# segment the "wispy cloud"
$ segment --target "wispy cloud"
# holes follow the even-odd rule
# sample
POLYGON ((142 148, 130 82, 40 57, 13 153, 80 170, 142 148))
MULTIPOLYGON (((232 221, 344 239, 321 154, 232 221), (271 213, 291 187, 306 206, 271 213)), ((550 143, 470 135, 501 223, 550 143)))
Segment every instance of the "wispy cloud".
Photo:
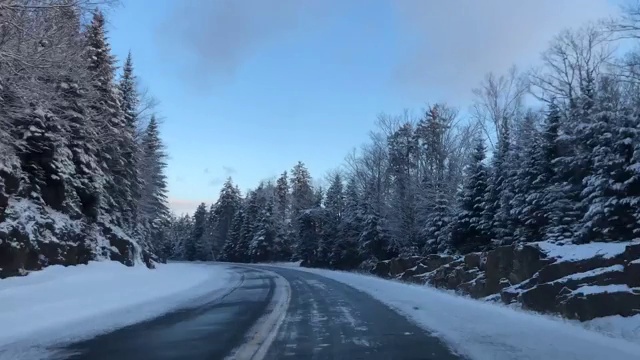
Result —
POLYGON ((170 53, 177 49, 190 59, 188 65, 191 80, 205 86, 214 81, 224 81, 232 78, 238 67, 243 64, 265 45, 274 39, 278 39, 302 25, 311 26, 314 21, 324 17, 340 1, 334 0, 273 0, 269 1, 257 0, 248 1, 226 0, 191 0, 175 2, 175 7, 168 18, 158 27, 158 38, 170 53))
MULTIPOLYGON (((396 62, 389 82, 402 91, 422 91, 427 88, 445 100, 468 95, 488 71, 502 72, 514 64, 525 64, 537 58, 553 36, 564 28, 577 26, 585 22, 614 13, 617 9, 610 0, 458 0, 454 1, 402 0, 380 0, 391 10, 384 16, 393 17, 397 35, 396 62)), ((248 62, 266 46, 308 29, 321 29, 331 25, 334 15, 344 15, 355 6, 367 21, 377 15, 366 13, 375 7, 371 1, 311 0, 190 0, 176 2, 170 14, 158 28, 158 37, 168 54, 181 54, 180 59, 194 76, 192 80, 206 86, 213 82, 232 78, 239 67, 248 62)), ((364 63, 369 59, 356 59, 364 63)), ((371 40, 355 38, 354 41, 371 40)), ((354 23, 354 27, 363 25, 354 23)))
POLYGON ((217 177, 212 179, 209 181, 209 186, 215 187, 223 184, 225 180, 221 177, 217 177))
POLYGON ((225 175, 229 176, 234 174, 238 171, 236 169, 230 166, 223 166, 222 168, 225 175))
POLYGON ((401 21, 403 37, 409 39, 394 73, 393 81, 403 89, 411 90, 429 87, 436 90, 445 99, 457 98, 461 94, 471 94, 470 89, 476 85, 487 71, 503 72, 512 65, 528 66, 539 59, 539 53, 545 49, 554 36, 567 27, 577 27, 585 23, 613 14, 618 9, 607 0, 493 0, 475 1, 469 0, 445 1, 402 0, 392 2, 395 13, 401 21))

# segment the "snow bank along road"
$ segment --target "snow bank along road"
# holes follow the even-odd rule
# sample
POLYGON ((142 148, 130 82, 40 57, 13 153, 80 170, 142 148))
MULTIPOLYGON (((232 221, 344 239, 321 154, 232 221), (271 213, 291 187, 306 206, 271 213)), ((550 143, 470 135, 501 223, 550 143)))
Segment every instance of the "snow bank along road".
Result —
MULTIPOLYGON (((151 316, 140 317, 106 328, 104 312, 97 313, 92 318, 101 332, 90 332, 78 337, 77 330, 71 340, 48 342, 45 351, 2 352, 3 338, 0 331, 0 359, 119 359, 123 360, 168 359, 236 359, 244 360, 279 359, 468 359, 487 360, 536 359, 623 360, 640 359, 640 344, 607 337, 561 321, 455 296, 423 286, 409 285, 351 273, 277 266, 239 265, 202 265, 212 269, 208 275, 217 274, 219 278, 207 278, 216 285, 200 291, 188 290, 193 295, 179 305, 164 305, 165 312, 151 316)), ((87 327, 76 323, 72 328, 83 331, 87 327)), ((185 264, 185 270, 202 272, 202 268, 191 268, 185 264)), ((14 350, 26 342, 12 342, 14 350)), ((137 311, 127 311, 133 316, 137 311)))

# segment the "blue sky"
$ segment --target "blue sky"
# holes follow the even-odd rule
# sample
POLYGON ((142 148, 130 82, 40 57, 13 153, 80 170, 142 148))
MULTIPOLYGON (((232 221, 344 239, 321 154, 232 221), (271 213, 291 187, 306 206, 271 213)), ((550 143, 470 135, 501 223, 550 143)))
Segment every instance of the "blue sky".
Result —
POLYGON ((428 103, 446 101, 465 110, 471 100, 471 90, 488 71, 504 72, 513 63, 525 68, 534 63, 552 36, 564 27, 577 25, 616 10, 609 0, 488 0, 484 1, 360 0, 134 0, 109 11, 109 34, 113 51, 122 60, 131 49, 137 76, 159 101, 158 113, 165 119, 161 130, 170 156, 168 170, 170 206, 177 212, 192 211, 199 202, 215 201, 223 179, 230 175, 242 190, 255 186, 260 180, 274 177, 300 160, 306 163, 314 177, 323 178, 327 172, 339 166, 347 153, 365 141, 379 113, 397 114, 408 108, 417 112, 428 103))

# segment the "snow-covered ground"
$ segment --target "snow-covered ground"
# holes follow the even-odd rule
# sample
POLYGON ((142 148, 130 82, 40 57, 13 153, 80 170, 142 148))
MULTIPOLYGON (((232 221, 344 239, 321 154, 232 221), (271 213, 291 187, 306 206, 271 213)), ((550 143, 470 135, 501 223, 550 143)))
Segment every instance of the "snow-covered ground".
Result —
POLYGON ((471 359, 479 360, 550 359, 577 360, 598 359, 635 360, 640 359, 640 315, 632 318, 611 317, 580 325, 570 321, 530 313, 495 304, 470 299, 458 296, 426 286, 412 285, 359 274, 318 269, 299 268, 299 270, 315 273, 347 284, 371 295, 444 340, 455 350, 471 359), (629 339, 610 337, 588 330, 582 326, 587 326, 613 336, 623 336, 629 339))
POLYGON ((224 292, 236 279, 231 271, 220 265, 185 263, 159 264, 154 271, 142 266, 127 267, 117 262, 105 261, 71 267, 53 266, 32 273, 25 277, 17 277, 0 280, 0 358, 26 358, 24 351, 34 351, 48 344, 72 341, 145 320, 194 301, 215 291, 224 292))
POLYGON ((623 254, 627 246, 637 243, 636 241, 613 243, 596 242, 585 244, 556 244, 551 242, 544 241, 531 244, 537 245, 542 251, 546 253, 549 258, 553 258, 559 261, 577 261, 589 259, 599 256, 608 259, 623 254))

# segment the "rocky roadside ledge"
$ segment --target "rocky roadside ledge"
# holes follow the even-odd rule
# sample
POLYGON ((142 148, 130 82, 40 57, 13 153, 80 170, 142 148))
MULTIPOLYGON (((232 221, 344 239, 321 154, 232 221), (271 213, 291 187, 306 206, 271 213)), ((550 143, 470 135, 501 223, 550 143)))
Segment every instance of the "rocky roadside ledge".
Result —
POLYGON ((592 243, 580 245, 543 242, 500 247, 488 252, 472 253, 463 256, 429 255, 422 257, 400 257, 380 262, 367 270, 374 275, 419 284, 429 284, 438 288, 452 290, 471 297, 491 301, 500 301, 506 304, 520 304, 523 308, 543 313, 558 314, 566 318, 584 321, 612 315, 627 317, 640 314, 640 240, 622 243, 592 243))

